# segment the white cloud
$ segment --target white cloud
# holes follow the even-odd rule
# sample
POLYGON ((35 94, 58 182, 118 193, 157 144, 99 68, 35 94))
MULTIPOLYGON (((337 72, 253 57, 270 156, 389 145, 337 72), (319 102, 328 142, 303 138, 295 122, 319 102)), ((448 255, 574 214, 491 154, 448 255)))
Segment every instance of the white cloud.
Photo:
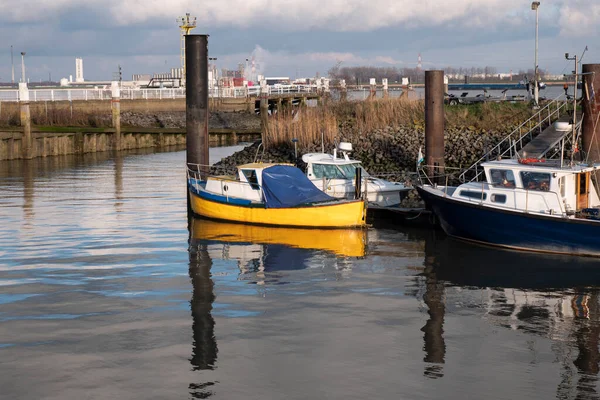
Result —
POLYGON ((560 28, 560 34, 565 36, 576 37, 590 37, 590 39, 600 33, 599 23, 600 21, 600 3, 592 4, 591 0, 571 0, 563 5, 560 10, 560 16, 559 20, 560 28))
POLYGON ((175 18, 188 12, 198 17, 198 29, 220 27, 272 27, 289 30, 302 30, 318 28, 339 31, 366 31, 393 26, 405 26, 416 27, 442 24, 463 19, 472 27, 489 27, 502 25, 518 10, 528 13, 530 1, 516 0, 465 0, 369 0, 330 0, 326 2, 314 0, 299 1, 295 0, 207 0, 200 2, 196 0, 86 0, 85 4, 78 0, 3 0, 0 4, 0 19, 14 22, 35 19, 39 20, 58 15, 65 11, 86 8, 108 11, 112 18, 106 24, 126 25, 168 19, 175 25, 175 18))

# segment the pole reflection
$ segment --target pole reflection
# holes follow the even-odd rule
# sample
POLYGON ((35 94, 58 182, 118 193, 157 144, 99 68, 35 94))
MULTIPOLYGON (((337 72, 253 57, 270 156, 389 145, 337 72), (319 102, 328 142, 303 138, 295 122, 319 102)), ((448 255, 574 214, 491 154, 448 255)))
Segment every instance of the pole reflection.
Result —
POLYGON ((34 199, 35 192, 34 187, 35 182, 34 173, 35 173, 34 160, 22 160, 23 180, 23 196, 24 228, 29 229, 33 229, 35 220, 34 199))
POLYGON ((577 382, 577 393, 580 398, 598 398, 598 392, 597 387, 600 364, 599 344, 600 328, 598 321, 600 315, 598 301, 598 291, 586 295, 581 303, 574 302, 575 309, 580 309, 579 303, 583 312, 578 318, 579 326, 575 334, 577 346, 579 352, 577 357, 573 363, 579 372, 579 378, 577 382))
MULTIPOLYGON (((446 346, 443 336, 444 331, 443 328, 445 313, 444 282, 439 281, 433 264, 436 259, 427 256, 425 264, 425 269, 422 275, 425 277, 425 291, 423 299, 428 308, 429 318, 426 323, 421 329, 424 334, 424 346, 425 356, 423 360, 426 363, 424 371, 425 376, 434 379, 443 377, 443 365, 445 361, 446 346)), ((432 243, 430 239, 426 244, 425 250, 428 251, 427 245, 432 243)))
MULTIPOLYGON (((211 275, 212 261, 208 252, 207 245, 195 241, 190 236, 189 257, 189 274, 192 285, 192 297, 190 302, 192 319, 192 332, 193 336, 192 353, 190 361, 193 371, 200 371, 213 370, 216 366, 218 349, 215 334, 215 322, 212 313, 213 304, 215 300, 214 285, 211 275)), ((216 383, 208 380, 207 382, 194 382, 189 384, 190 395, 194 398, 209 398, 213 393, 211 389, 216 383)))
POLYGON ((123 208, 123 170, 124 160, 122 155, 116 153, 114 161, 115 172, 114 175, 115 197, 115 212, 120 213, 123 208))

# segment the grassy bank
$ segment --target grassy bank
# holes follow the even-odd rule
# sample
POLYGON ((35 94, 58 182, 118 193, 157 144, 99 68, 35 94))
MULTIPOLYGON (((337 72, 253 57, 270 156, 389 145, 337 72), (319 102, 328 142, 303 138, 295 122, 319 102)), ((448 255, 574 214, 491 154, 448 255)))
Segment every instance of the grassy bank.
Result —
MULTIPOLYGON (((75 126, 110 127, 112 123, 111 116, 111 102, 107 100, 99 101, 92 100, 88 101, 58 101, 54 102, 48 101, 30 102, 30 109, 33 125, 56 126, 75 126)), ((172 112, 185 112, 185 99, 165 99, 161 100, 120 100, 121 113, 143 113, 172 112)), ((19 104, 15 102, 0 102, 0 127, 13 126, 20 126, 19 104)))

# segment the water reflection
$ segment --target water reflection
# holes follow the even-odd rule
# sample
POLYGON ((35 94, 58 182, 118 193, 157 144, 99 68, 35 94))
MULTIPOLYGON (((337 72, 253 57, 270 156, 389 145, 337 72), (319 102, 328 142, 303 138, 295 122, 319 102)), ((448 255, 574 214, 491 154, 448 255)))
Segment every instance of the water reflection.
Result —
MULTIPOLYGON (((206 245, 198 243, 191 238, 189 249, 189 274, 192 285, 192 298, 190 302, 192 318, 193 349, 190 361, 193 371, 211 370, 215 368, 218 350, 215 335, 215 322, 211 313, 215 299, 214 288, 214 283, 211 277, 211 271, 212 261, 208 253, 206 245)), ((211 388, 216 382, 194 382, 189 384, 190 395, 194 398, 207 398, 213 394, 211 388)))
POLYGON ((115 169, 114 174, 115 198, 114 197, 115 203, 114 201, 115 211, 118 213, 122 211, 123 207, 123 175, 124 157, 120 154, 116 154, 114 160, 115 165, 114 166, 115 169))
POLYGON ((426 362, 442 363, 445 349, 442 335, 444 301, 440 300, 444 290, 440 282, 447 287, 467 288, 472 291, 471 299, 464 291, 460 295, 460 301, 466 306, 484 310, 484 317, 491 323, 503 328, 552 339, 557 362, 562 366, 561 379, 557 386, 557 398, 598 398, 597 388, 600 369, 600 307, 599 303, 600 281, 600 261, 596 259, 514 252, 473 245, 432 233, 426 240, 425 274, 427 281, 427 289, 424 299, 429 308, 430 319, 424 327, 426 362))
POLYGON ((32 160, 23 160, 22 166, 23 180, 23 194, 24 228, 32 229, 34 225, 35 214, 34 207, 34 175, 36 172, 32 160))
POLYGON ((443 328, 445 313, 444 284, 438 280, 434 268, 430 265, 426 265, 424 275, 426 280, 425 285, 426 288, 423 297, 424 301, 428 308, 429 319, 421 330, 424 332, 424 349, 425 353, 424 362, 429 363, 425 365, 424 375, 430 378, 438 378, 443 377, 443 367, 446 349, 445 342, 443 336, 443 328))
POLYGON ((351 267, 344 259, 350 257, 365 257, 367 248, 367 231, 359 229, 332 229, 328 230, 270 227, 247 225, 193 218, 191 224, 191 237, 213 246, 208 249, 219 253, 215 257, 228 260, 236 260, 240 271, 239 279, 260 285, 286 283, 277 272, 303 269, 318 263, 324 252, 338 256, 336 260, 337 268, 342 271, 351 267))

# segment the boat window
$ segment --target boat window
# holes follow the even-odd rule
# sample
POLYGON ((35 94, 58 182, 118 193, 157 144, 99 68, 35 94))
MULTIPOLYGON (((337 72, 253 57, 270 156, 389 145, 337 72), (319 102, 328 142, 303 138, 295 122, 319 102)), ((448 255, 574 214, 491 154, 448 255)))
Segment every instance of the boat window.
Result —
POLYGON ((242 172, 246 178, 252 189, 257 190, 259 189, 259 186, 256 173, 256 170, 242 170, 242 172))
POLYGON ((461 190, 459 194, 464 197, 471 198, 479 200, 486 200, 487 196, 487 194, 482 192, 477 191, 473 191, 461 190))
POLYGON ((525 189, 531 190, 548 191, 550 187, 550 183, 551 175, 548 173, 535 172, 527 171, 521 171, 521 178, 525 189))
POLYGON ((508 197, 504 194, 492 194, 491 197, 491 201, 497 203, 506 203, 506 198, 508 197))
POLYGON ((491 169, 490 171, 491 179, 491 183, 494 185, 512 188, 516 187, 513 171, 511 170, 491 169))
POLYGON ((338 167, 334 165, 322 164, 313 164, 313 175, 317 178, 322 178, 324 177, 328 179, 344 179, 345 177, 341 170, 337 168, 338 167))
POLYGON ((338 165, 338 166, 344 175, 346 179, 354 179, 356 174, 356 169, 359 168, 361 169, 361 175, 363 178, 368 176, 367 172, 363 169, 359 163, 355 163, 353 164, 348 164, 338 165))

